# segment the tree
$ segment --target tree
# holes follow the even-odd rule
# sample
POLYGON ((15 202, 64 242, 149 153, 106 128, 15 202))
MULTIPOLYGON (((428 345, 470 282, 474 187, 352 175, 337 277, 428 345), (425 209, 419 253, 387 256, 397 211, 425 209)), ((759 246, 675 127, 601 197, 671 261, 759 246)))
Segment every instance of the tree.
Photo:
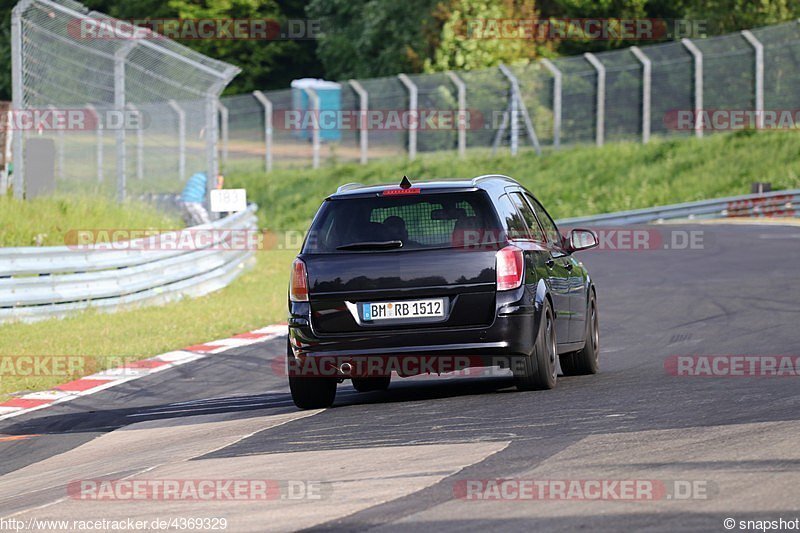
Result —
MULTIPOLYGON (((319 20, 323 35, 317 40, 184 40, 183 44, 210 56, 239 66, 243 71, 226 90, 226 94, 287 87, 292 79, 303 77, 327 77, 335 80, 356 77, 391 76, 401 72, 439 71, 449 69, 475 69, 548 55, 570 55, 618 48, 644 43, 620 40, 593 40, 580 37, 548 42, 519 39, 465 39, 465 23, 479 19, 628 18, 690 19, 705 22, 709 36, 796 19, 800 14, 800 3, 795 0, 397 0, 135 0, 82 0, 90 8, 123 19, 152 18, 262 18, 280 21, 307 19, 319 20)), ((17 0, 0 0, 0 72, 0 99, 11 99, 10 57, 10 13, 17 0)))
POLYGON ((433 21, 431 15, 437 0, 311 0, 307 8, 307 15, 313 19, 319 19, 323 34, 317 45, 317 55, 321 61, 329 78, 340 79, 394 75, 401 72, 418 72, 422 70, 425 60, 432 52, 429 44, 433 21))
MULTIPOLYGON (((226 94, 248 92, 257 89, 275 89, 287 87, 292 79, 301 76, 322 76, 322 69, 314 54, 314 43, 310 40, 277 40, 191 39, 178 41, 187 46, 211 57, 228 62, 240 67, 242 71, 226 90, 226 94)), ((170 0, 166 2, 155 0, 139 0, 135 3, 118 0, 88 0, 87 5, 121 19, 151 18, 210 19, 216 20, 231 19, 267 19, 285 25, 288 19, 298 20, 304 18, 305 1, 299 0, 282 1, 280 8, 276 0, 210 0, 203 2, 192 0, 170 0)))
POLYGON ((710 34, 722 34, 744 29, 774 24, 795 19, 800 15, 800 4, 795 0, 684 0, 681 3, 685 18, 707 20, 710 34))
POLYGON ((507 1, 490 3, 480 0, 455 0, 446 4, 440 4, 435 17, 442 21, 440 34, 432 56, 425 61, 425 68, 429 71, 460 70, 471 70, 495 66, 501 63, 509 63, 537 58, 550 47, 549 43, 545 43, 519 35, 515 36, 513 27, 509 30, 500 29, 504 21, 526 21, 531 22, 539 18, 533 0, 507 1))

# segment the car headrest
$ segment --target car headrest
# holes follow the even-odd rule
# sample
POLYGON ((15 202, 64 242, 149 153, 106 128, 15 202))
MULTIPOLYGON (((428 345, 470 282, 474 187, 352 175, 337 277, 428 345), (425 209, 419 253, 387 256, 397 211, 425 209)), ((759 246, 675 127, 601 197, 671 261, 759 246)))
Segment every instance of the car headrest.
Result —
POLYGON ((468 216, 457 219, 452 235, 451 242, 452 246, 456 247, 475 246, 481 243, 485 233, 485 229, 479 217, 475 216, 468 216))
POLYGON ((385 219, 382 225, 385 230, 386 236, 386 240, 399 240, 404 241, 408 240, 408 234, 405 222, 403 219, 397 216, 390 216, 385 219))

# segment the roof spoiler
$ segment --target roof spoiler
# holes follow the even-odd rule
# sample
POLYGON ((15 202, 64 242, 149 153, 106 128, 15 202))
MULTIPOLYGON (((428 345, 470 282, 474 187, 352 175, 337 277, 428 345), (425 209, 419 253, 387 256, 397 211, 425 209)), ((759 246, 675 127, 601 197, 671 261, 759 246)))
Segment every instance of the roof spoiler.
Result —
POLYGON ((355 182, 351 182, 353 183, 348 183, 340 186, 338 187, 336 192, 339 193, 349 190, 359 188, 364 186, 363 184, 355 182))

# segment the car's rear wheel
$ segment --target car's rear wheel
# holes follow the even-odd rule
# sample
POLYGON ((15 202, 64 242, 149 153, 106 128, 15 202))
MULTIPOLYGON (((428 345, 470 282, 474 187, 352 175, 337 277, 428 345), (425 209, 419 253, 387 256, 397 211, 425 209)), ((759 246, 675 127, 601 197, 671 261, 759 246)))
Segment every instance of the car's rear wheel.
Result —
POLYGON ((564 375, 579 375, 596 374, 599 369, 599 322, 595 294, 591 292, 587 314, 586 329, 586 339, 584 348, 578 351, 567 354, 561 357, 561 367, 564 375))
POLYGON ((384 376, 368 378, 352 378, 352 384, 354 389, 359 392, 385 391, 389 387, 391 380, 391 375, 387 376, 384 376))
POLYGON ((556 360, 557 354, 554 316, 549 301, 545 300, 542 311, 542 318, 533 351, 530 355, 522 358, 519 364, 514 365, 515 382, 518 390, 540 390, 551 389, 555 387, 557 378, 557 367, 556 360))
MULTIPOLYGON (((292 365, 289 365, 290 372, 288 378, 292 399, 296 406, 301 409, 317 409, 330 407, 333 403, 335 399, 337 384, 337 380, 334 378, 311 376, 296 376, 292 375, 292 365)), ((293 357, 290 346, 287 341, 287 357, 293 357)))

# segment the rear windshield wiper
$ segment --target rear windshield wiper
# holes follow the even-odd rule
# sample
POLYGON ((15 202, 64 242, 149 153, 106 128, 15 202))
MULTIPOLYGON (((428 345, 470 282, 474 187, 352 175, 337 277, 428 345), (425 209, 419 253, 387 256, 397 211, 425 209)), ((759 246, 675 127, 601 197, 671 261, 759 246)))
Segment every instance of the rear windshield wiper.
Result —
POLYGON ((401 248, 403 245, 402 241, 398 240, 392 240, 388 241, 372 241, 358 242, 342 245, 337 247, 337 250, 349 250, 353 251, 364 250, 383 250, 401 248))

